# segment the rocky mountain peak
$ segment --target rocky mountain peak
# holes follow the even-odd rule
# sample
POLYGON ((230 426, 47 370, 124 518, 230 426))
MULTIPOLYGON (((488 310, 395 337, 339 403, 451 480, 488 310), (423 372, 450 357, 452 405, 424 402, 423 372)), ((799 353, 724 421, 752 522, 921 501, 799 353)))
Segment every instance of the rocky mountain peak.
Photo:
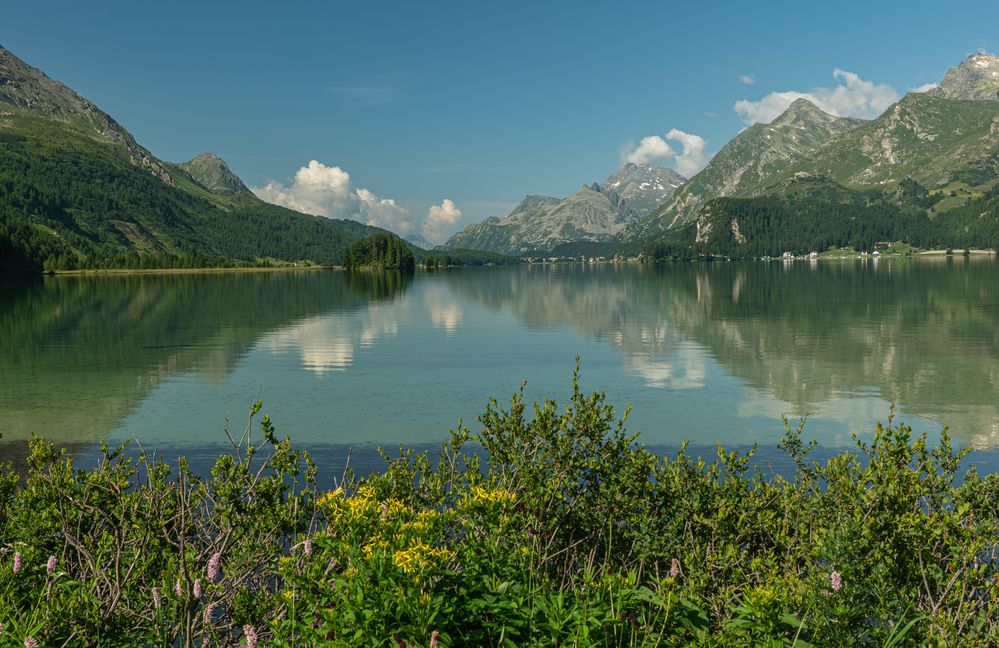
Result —
POLYGON ((651 212, 670 197, 676 189, 686 182, 686 178, 671 169, 659 167, 648 164, 637 164, 628 162, 598 186, 604 192, 615 192, 625 201, 634 212, 642 216, 651 212))
POLYGON ((229 195, 248 194, 252 193, 237 175, 232 172, 224 160, 212 153, 205 152, 186 162, 177 165, 193 177, 192 178, 211 192, 218 195, 229 195))
POLYGON ((981 100, 999 100, 999 57, 989 53, 977 53, 971 55, 957 66, 949 69, 938 87, 931 90, 926 94, 952 99, 981 100))
POLYGON ((797 125, 831 121, 838 118, 822 110, 812 102, 804 98, 798 98, 792 102, 785 112, 780 115, 771 122, 771 125, 797 125))
POLYGON ((404 237, 404 240, 409 243, 424 250, 431 250, 436 246, 430 242, 418 232, 413 232, 404 237))
POLYGON ((122 145, 128 153, 132 164, 146 169, 171 187, 175 183, 166 168, 144 148, 137 144, 132 136, 121 125, 91 102, 68 87, 50 78, 40 70, 27 64, 4 47, 0 46, 0 104, 10 105, 36 116, 69 124, 98 139, 122 145))

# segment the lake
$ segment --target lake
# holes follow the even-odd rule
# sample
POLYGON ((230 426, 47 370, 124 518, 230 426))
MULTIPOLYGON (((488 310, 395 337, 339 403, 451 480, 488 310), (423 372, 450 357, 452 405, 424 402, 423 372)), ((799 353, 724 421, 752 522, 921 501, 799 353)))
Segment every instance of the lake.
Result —
POLYGON ((85 457, 94 454, 99 440, 133 437, 147 450, 212 457, 227 446, 224 425, 241 431, 252 402, 260 398, 280 433, 336 462, 351 447, 370 462, 375 446, 435 446, 462 419, 472 430, 490 395, 504 402, 525 380, 528 399, 566 398, 577 353, 581 357, 583 389, 601 389, 620 410, 632 403, 629 425, 645 444, 669 449, 689 438, 694 447, 775 445, 784 431, 780 416, 809 417, 804 431, 829 452, 852 445, 851 432, 867 439, 895 402, 897 418, 935 435, 947 424, 958 445, 975 447, 982 466, 999 470, 999 267, 993 259, 942 258, 865 261, 810 261, 663 265, 537 265, 401 275, 328 271, 72 276, 0 284, 0 415, 4 457, 19 457, 32 434, 42 435, 85 457))

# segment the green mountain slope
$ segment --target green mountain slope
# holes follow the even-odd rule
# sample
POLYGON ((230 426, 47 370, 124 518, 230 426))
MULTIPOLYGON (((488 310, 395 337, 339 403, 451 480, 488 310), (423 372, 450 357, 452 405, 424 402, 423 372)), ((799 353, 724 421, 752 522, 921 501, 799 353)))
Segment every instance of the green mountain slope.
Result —
POLYGON ((736 136, 715 155, 706 167, 676 191, 666 203, 628 232, 629 238, 646 238, 660 234, 671 228, 692 222, 706 202, 717 197, 751 195, 765 187, 777 173, 808 158, 820 147, 835 137, 860 125, 862 121, 829 115, 807 100, 798 98, 784 113, 768 124, 754 124, 736 136))
POLYGON ((145 265, 210 263, 221 257, 247 262, 269 258, 337 264, 352 241, 382 230, 352 221, 309 216, 263 202, 251 194, 221 160, 200 157, 184 165, 165 164, 136 143, 130 134, 93 104, 0 48, 0 272, 33 272, 43 268, 105 267, 119 265, 145 265))
POLYGON ((773 177, 771 181, 778 181, 795 173, 808 173, 829 178, 842 184, 857 187, 886 185, 910 177, 931 188, 948 184, 954 173, 976 164, 999 152, 999 101, 949 99, 911 92, 875 119, 838 137, 818 150, 809 158, 773 177))
POLYGON ((771 125, 748 128, 718 153, 709 166, 679 190, 663 208, 631 233, 633 238, 664 239, 646 250, 653 256, 682 257, 697 254, 756 256, 808 251, 849 244, 868 250, 876 241, 904 241, 922 247, 995 247, 999 204, 994 193, 999 183, 999 100, 994 99, 999 88, 999 59, 990 55, 974 55, 950 70, 937 88, 926 93, 909 93, 874 120, 840 122, 838 133, 814 128, 837 123, 801 99, 771 125), (788 136, 801 138, 803 133, 816 134, 793 152, 788 146, 788 136), (779 129, 780 122, 795 127, 779 129))
POLYGON ((826 178, 800 177, 785 184, 772 194, 748 198, 724 198, 712 200, 701 210, 695 222, 675 229, 644 249, 645 256, 662 259, 680 259, 698 256, 723 256, 735 258, 778 256, 787 251, 797 255, 849 246, 857 250, 874 251, 879 243, 900 242, 923 248, 999 248, 999 186, 942 213, 938 208, 945 197, 937 192, 931 193, 910 177, 888 187, 859 190, 840 185, 826 178))

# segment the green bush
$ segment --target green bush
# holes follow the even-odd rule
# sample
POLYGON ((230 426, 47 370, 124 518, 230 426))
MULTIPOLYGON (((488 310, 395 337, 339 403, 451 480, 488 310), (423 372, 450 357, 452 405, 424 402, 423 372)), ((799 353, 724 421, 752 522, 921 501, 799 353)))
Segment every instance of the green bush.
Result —
POLYGON ((795 467, 787 477, 765 475, 753 466, 752 455, 719 450, 711 461, 681 451, 666 459, 643 449, 602 395, 581 393, 577 372, 567 408, 548 400, 528 407, 520 390, 505 407, 491 400, 475 436, 460 425, 436 457, 403 449, 379 473, 357 478, 347 470, 330 491, 319 490, 312 460, 277 438, 267 417, 260 422, 266 459, 250 439, 251 425, 203 481, 181 463, 175 475, 165 463, 107 448, 96 470, 76 471, 70 459, 40 440, 33 444, 24 481, 9 472, 0 481, 2 545, 0 560, 0 645, 21 646, 27 636, 51 646, 232 645, 260 642, 270 646, 819 646, 990 646, 999 640, 999 479, 960 469, 965 452, 953 450, 945 430, 936 446, 891 419, 869 442, 822 463, 810 460, 801 426, 787 426, 781 447, 795 467), (58 563, 48 574, 48 555, 58 563))

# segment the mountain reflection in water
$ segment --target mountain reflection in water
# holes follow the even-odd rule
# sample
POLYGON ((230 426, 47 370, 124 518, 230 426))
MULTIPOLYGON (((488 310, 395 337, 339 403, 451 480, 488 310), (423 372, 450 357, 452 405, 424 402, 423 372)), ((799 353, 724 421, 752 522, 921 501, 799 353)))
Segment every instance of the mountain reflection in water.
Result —
POLYGON ((311 272, 65 277, 0 285, 0 408, 5 442, 22 444, 33 433, 82 448, 100 438, 136 435, 145 447, 222 447, 224 417, 241 426, 249 403, 261 397, 280 429, 304 445, 436 443, 462 418, 470 427, 489 396, 505 397, 527 378, 529 398, 565 397, 574 355, 582 356, 584 389, 606 389, 610 403, 634 405, 631 424, 648 444, 670 447, 689 437, 697 444, 775 444, 782 428, 779 415, 811 416, 805 432, 830 448, 851 444, 849 433, 869 434, 874 421, 886 419, 890 402, 897 403, 899 417, 933 433, 946 423, 960 444, 991 450, 999 444, 999 291, 995 261, 956 258, 779 264, 748 263, 490 268, 406 275, 373 273, 311 272))

